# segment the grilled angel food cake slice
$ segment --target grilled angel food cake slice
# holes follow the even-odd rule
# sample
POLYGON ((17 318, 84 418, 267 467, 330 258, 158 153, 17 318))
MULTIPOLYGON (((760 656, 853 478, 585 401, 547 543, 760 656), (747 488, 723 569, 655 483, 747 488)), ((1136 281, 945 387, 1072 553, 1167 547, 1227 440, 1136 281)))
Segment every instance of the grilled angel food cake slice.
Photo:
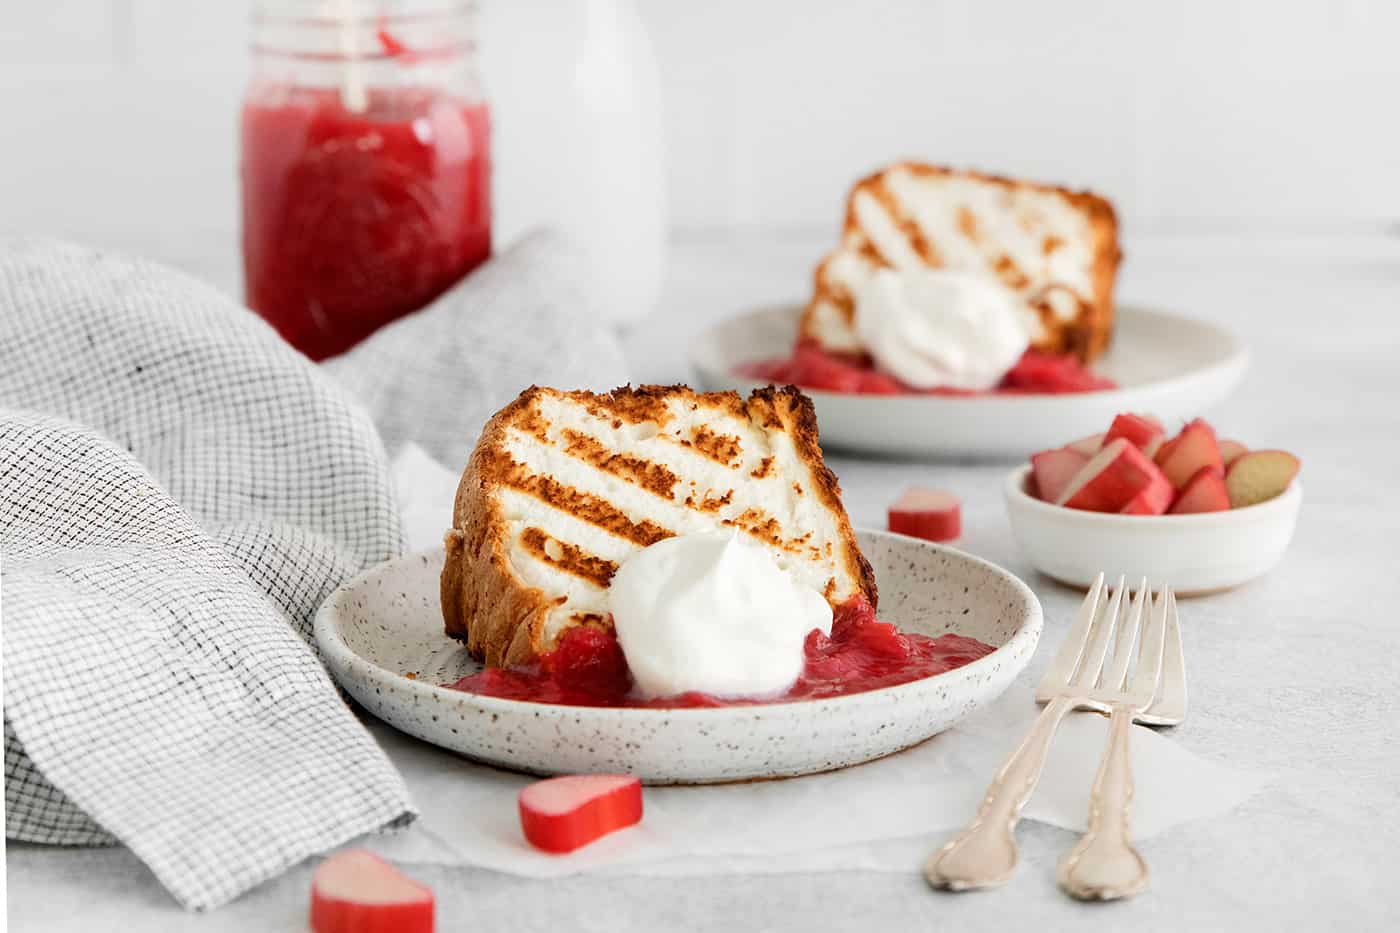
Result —
POLYGON ((735 393, 697 393, 686 387, 643 386, 599 394, 532 387, 488 421, 459 485, 440 586, 447 635, 464 640, 472 654, 493 667, 525 663, 553 649, 563 632, 574 626, 610 627, 608 586, 620 564, 641 548, 677 534, 734 530, 769 547, 780 565, 837 606, 858 595, 876 604, 874 575, 858 547, 840 498, 836 479, 823 463, 811 401, 794 387, 757 389, 746 401, 735 393))
POLYGON ((1094 360, 1110 343, 1114 316, 1113 291, 1120 254, 1115 213, 1109 201, 1090 193, 905 161, 860 180, 849 193, 841 245, 817 266, 813 297, 801 319, 800 336, 833 353, 863 353, 855 325, 856 294, 879 268, 907 269, 929 267, 986 275, 1003 283, 1024 302, 1033 348, 1052 353, 1072 353, 1085 363, 1094 360))

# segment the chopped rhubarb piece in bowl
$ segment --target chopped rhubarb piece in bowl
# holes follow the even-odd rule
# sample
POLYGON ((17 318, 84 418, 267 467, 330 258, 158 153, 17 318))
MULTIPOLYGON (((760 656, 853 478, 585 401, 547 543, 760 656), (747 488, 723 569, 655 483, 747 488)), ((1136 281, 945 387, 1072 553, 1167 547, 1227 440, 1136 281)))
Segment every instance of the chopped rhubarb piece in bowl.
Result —
POLYGON ((1293 482, 1300 469, 1300 461, 1293 454, 1279 450, 1259 450, 1243 454, 1233 461, 1225 475, 1225 483, 1231 508, 1242 508, 1266 502, 1283 494, 1293 482))
POLYGON ((1242 455, 1249 452, 1247 446, 1238 441, 1226 439, 1219 442, 1219 448, 1224 464, 1227 468, 1242 455))
POLYGON ((1092 456, 1069 447, 1037 452, 1031 458, 1035 492, 1043 501, 1054 503, 1058 501, 1061 495, 1070 483, 1092 456))
POLYGON ((1165 431, 1160 422, 1153 417, 1127 413, 1116 416, 1104 438, 1105 444, 1122 437, 1131 442, 1148 457, 1152 457, 1165 438, 1165 431))
POLYGON ((1163 501, 1162 510, 1170 503, 1173 488, 1159 468, 1139 449, 1126 439, 1120 438, 1106 444, 1100 452, 1086 462, 1057 498, 1056 503, 1069 508, 1103 512, 1121 512, 1138 495, 1146 495, 1148 502, 1163 501))
POLYGON ((1065 445, 1066 448, 1081 453, 1087 458, 1093 456, 1103 447, 1106 437, 1106 433, 1098 433, 1081 438, 1065 445))
POLYGON ((1168 479, 1176 489, 1181 490, 1204 467, 1212 467, 1223 471, 1224 465, 1214 430, 1205 420, 1197 419, 1187 425, 1180 434, 1159 451, 1157 462, 1168 479))
POLYGON ((1197 474, 1191 478, 1171 506, 1171 514, 1194 514, 1225 511, 1231 507, 1223 471, 1212 465, 1201 466, 1197 474))

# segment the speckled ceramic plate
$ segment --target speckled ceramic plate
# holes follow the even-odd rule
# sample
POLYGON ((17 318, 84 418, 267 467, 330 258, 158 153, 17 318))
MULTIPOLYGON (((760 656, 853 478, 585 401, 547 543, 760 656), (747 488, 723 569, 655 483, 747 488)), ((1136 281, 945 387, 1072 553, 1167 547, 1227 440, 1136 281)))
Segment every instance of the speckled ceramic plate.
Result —
MULTIPOLYGON (((924 395, 880 396, 805 390, 815 404, 824 449, 841 449, 902 456, 1016 458, 1103 430, 1117 412, 1150 412, 1165 420, 1197 418, 1230 394, 1247 369, 1249 354, 1239 338, 1212 323, 1162 311, 1119 307, 1112 347, 1094 366, 1094 370, 1118 382, 1115 390, 1063 395, 997 395, 962 397, 924 395)), ((692 342, 691 361, 705 389, 749 391, 761 383, 735 373, 735 366, 790 353, 801 310, 798 306, 783 306, 758 309, 714 325, 692 342)))
POLYGON ((878 758, 924 741, 1000 695, 1031 659, 1042 628, 1042 613, 1034 593, 1016 577, 989 563, 956 550, 885 532, 860 532, 860 545, 874 568, 880 593, 880 617, 906 630, 934 636, 951 631, 977 638, 997 648, 989 655, 953 671, 898 686, 832 699, 727 708, 661 710, 571 707, 500 699, 440 687, 481 669, 463 648, 443 634, 438 589, 442 552, 415 554, 381 565, 337 591, 320 609, 315 621, 315 637, 335 678, 366 710, 408 734, 484 762, 530 773, 629 772, 649 783, 703 783, 786 777, 835 769, 878 758))

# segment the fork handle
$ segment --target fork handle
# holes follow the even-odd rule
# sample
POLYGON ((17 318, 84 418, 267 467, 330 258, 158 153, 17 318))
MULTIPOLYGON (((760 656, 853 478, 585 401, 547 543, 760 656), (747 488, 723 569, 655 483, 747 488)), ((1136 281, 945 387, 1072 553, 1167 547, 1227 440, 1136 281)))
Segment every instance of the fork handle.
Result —
POLYGON ((996 886, 1008 881, 1020 860, 1013 833, 1022 809, 1031 796, 1039 780, 1054 735, 1065 714, 1073 707, 1073 701, 1058 696, 1046 705, 1027 735, 1001 768, 987 791, 977 814, 967 827, 930 857, 925 867, 925 878, 936 888, 959 891, 996 886))
POLYGON ((1133 789, 1129 741, 1133 717, 1132 707, 1116 703, 1112 708, 1109 741, 1097 773, 1090 800, 1087 831, 1074 848, 1058 863, 1057 880, 1064 891, 1077 899, 1103 901, 1132 896, 1146 888, 1149 876, 1145 862, 1131 844, 1128 826, 1133 789))

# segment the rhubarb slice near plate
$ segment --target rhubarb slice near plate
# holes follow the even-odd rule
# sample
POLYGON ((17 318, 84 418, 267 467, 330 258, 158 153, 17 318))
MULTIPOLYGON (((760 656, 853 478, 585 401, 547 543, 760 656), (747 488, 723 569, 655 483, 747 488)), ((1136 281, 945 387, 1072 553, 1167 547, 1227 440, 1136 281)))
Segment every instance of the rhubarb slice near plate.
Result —
POLYGON ((960 499, 950 491, 916 488, 907 489, 888 510, 888 526, 890 531, 935 542, 952 541, 961 535, 960 499))
POLYGON ((641 782, 631 775, 568 775, 540 781, 525 787, 519 794, 518 805, 522 830, 527 840, 538 849, 557 854, 570 852, 615 831, 638 823, 643 815, 641 782))
POLYGON ((432 890, 401 873, 395 867, 366 850, 357 849, 338 853, 323 861, 313 876, 310 915, 311 929, 316 933, 432 933, 434 926, 434 896, 432 890))

